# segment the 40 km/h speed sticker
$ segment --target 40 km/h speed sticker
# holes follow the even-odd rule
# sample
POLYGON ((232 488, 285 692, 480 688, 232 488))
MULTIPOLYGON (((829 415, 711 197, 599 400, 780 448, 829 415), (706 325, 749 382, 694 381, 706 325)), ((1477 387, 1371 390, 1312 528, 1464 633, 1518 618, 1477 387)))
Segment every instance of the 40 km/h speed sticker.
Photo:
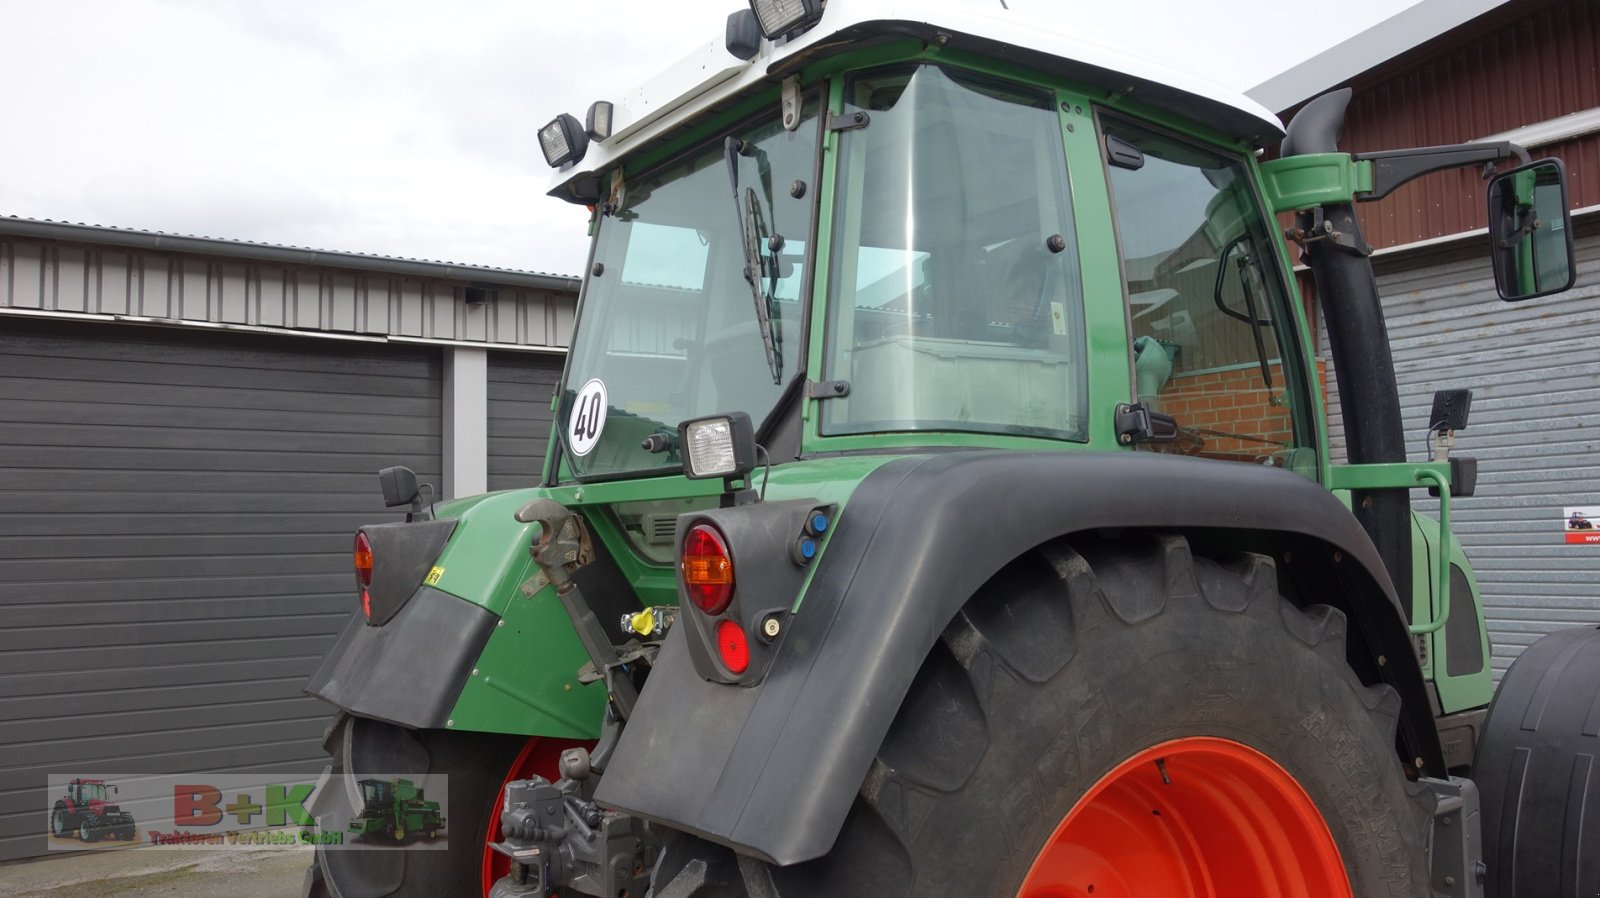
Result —
POLYGON ((574 456, 586 456, 595 448, 603 432, 608 406, 607 388, 600 379, 594 378, 585 383, 578 393, 574 401, 568 425, 568 445, 574 456))

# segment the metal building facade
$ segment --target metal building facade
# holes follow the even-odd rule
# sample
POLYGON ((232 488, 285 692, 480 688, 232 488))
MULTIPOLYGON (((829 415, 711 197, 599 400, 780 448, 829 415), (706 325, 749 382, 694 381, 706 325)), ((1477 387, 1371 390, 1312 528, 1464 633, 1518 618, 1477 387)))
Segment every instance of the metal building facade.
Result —
MULTIPOLYGON (((1446 244, 1378 257, 1376 265, 1394 357, 1410 458, 1426 458, 1425 434, 1434 391, 1464 387, 1473 390, 1470 427, 1459 434, 1456 453, 1479 459, 1477 494, 1451 503, 1451 526, 1471 560, 1482 592, 1496 678, 1526 646, 1554 628, 1600 623, 1600 548, 1565 544, 1562 523, 1564 507, 1600 506, 1600 330, 1600 217, 1585 217, 1578 230, 1579 285, 1567 294, 1510 305, 1497 300, 1482 237, 1476 234, 1446 244)), ((1334 456, 1343 458, 1343 431, 1337 412, 1337 372, 1329 366, 1330 419, 1334 456)), ((1414 509, 1436 515, 1437 501, 1414 491, 1414 509)))
MULTIPOLYGON (((1595 429, 1600 418, 1600 182, 1600 8, 1584 0, 1516 0, 1423 43, 1348 82, 1354 91, 1340 148, 1353 152, 1508 138, 1527 145, 1533 157, 1560 156, 1567 164, 1579 268, 1574 291, 1510 305, 1497 299, 1488 257, 1485 180, 1477 169, 1432 174, 1406 185, 1385 199, 1357 207, 1374 254, 1403 407, 1409 458, 1425 458, 1427 418, 1434 390, 1461 387, 1473 389, 1472 418, 1455 452, 1480 459, 1477 495, 1452 503, 1452 524, 1475 569, 1483 595, 1496 677, 1537 637, 1563 626, 1600 623, 1600 548, 1564 543, 1562 508, 1600 505, 1600 463, 1595 429)), ((1343 434, 1337 410, 1337 372, 1328 364, 1332 454, 1344 458, 1343 434)), ((1433 514, 1437 503, 1413 492, 1417 510, 1433 514)))
POLYGON ((404 463, 437 488, 459 494, 533 482, 543 457, 551 388, 559 374, 575 302, 576 280, 543 275, 0 218, 0 616, 0 860, 44 851, 45 775, 55 771, 153 772, 320 769, 328 706, 302 695, 302 685, 355 607, 349 552, 355 527, 399 517, 382 506, 375 470, 404 463))

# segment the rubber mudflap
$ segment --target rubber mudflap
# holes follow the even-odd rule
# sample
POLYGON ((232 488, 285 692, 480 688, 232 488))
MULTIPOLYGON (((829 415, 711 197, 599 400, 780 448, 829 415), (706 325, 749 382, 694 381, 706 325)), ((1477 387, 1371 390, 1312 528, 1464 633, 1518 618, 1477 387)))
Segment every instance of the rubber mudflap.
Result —
POLYGON ((1600 895, 1600 728, 1600 628, 1575 628, 1546 635, 1523 652, 1506 673, 1490 706, 1473 773, 1482 795, 1484 822, 1485 894, 1490 898, 1549 898, 1600 895))

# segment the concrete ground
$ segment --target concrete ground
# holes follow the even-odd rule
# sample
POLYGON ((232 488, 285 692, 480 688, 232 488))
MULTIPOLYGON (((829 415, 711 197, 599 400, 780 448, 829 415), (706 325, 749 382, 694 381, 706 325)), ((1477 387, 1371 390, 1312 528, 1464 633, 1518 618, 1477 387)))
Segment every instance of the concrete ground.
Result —
POLYGON ((299 898, 304 872, 314 856, 310 847, 268 848, 184 849, 132 847, 124 849, 55 853, 32 859, 0 865, 0 894, 10 898, 215 898, 219 896, 242 896, 246 898, 299 898))

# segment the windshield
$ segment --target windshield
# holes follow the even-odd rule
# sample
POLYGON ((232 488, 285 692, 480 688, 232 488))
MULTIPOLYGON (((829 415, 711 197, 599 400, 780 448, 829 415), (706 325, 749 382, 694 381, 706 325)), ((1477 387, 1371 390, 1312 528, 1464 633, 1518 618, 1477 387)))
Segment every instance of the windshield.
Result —
POLYGON ((643 175, 612 179, 611 213, 602 216, 557 419, 569 468, 582 478, 681 466, 675 443, 677 423, 689 418, 744 410, 759 427, 799 368, 806 245, 811 233, 817 136, 815 103, 807 103, 797 130, 784 130, 775 100, 769 112, 643 175))
POLYGON ((1051 94, 931 66, 856 75, 846 86, 846 113, 866 111, 870 123, 842 135, 839 214, 831 256, 827 378, 850 382, 849 396, 824 402, 822 430, 826 434, 929 430, 961 430, 1084 440, 1087 402, 1079 268, 1068 189, 1061 123, 1051 94))

